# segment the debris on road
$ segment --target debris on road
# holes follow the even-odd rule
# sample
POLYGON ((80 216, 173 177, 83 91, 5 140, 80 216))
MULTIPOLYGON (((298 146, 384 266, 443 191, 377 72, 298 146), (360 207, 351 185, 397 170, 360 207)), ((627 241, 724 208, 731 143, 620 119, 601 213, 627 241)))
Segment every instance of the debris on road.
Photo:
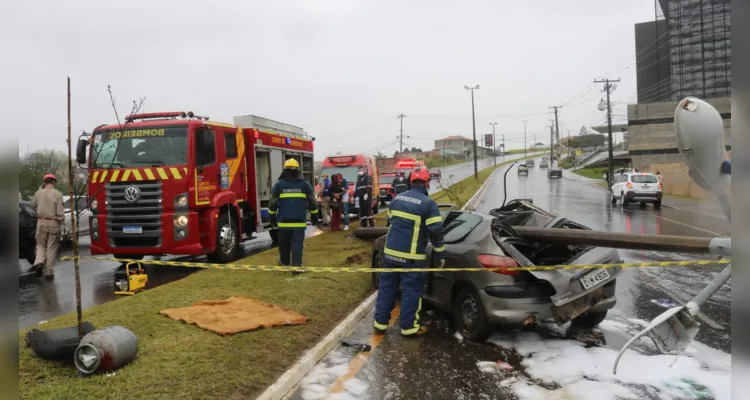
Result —
POLYGON ((354 349, 359 352, 367 352, 371 351, 372 347, 371 345, 363 343, 359 343, 345 339, 341 341, 341 345, 354 349))
POLYGON ((655 304, 664 308, 671 308, 680 306, 680 304, 671 299, 653 299, 652 298, 651 303, 655 304))

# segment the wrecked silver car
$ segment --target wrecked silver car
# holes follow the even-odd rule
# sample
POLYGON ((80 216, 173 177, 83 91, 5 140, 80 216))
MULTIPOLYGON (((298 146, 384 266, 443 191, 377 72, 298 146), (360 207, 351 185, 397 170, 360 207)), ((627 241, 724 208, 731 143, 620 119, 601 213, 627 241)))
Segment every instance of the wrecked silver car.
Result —
MULTIPOLYGON (((495 270, 475 272, 429 272, 423 299, 427 306, 443 311, 450 315, 459 333, 470 340, 481 341, 490 335, 494 325, 513 326, 532 325, 539 321, 553 320, 559 324, 570 322, 583 327, 594 327, 604 320, 609 309, 614 308, 616 279, 622 268, 592 269, 588 268, 530 271, 502 270, 506 268, 541 266, 622 263, 615 249, 584 246, 538 243, 521 238, 514 230, 513 226, 591 230, 587 227, 562 217, 553 215, 534 205, 531 200, 513 200, 506 205, 487 214, 474 211, 455 210, 451 205, 440 205, 443 218, 447 256, 445 268, 486 268, 495 270)), ((374 242, 371 266, 380 268, 385 240, 384 235, 374 242)), ((432 247, 427 245, 428 260, 432 260, 432 247)), ((378 278, 374 272, 373 283, 377 288, 378 278)))

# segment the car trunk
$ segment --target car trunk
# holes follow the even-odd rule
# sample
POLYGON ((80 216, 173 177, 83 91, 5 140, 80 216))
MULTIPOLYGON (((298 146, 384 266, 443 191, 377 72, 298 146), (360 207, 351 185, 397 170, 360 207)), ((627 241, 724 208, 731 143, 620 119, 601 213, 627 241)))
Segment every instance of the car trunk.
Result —
POLYGON ((631 176, 633 188, 635 192, 655 192, 659 190, 658 185, 659 185, 658 178, 652 175, 639 175, 635 174, 631 176))
MULTIPOLYGON (((622 262, 614 249, 583 246, 578 246, 532 242, 519 237, 513 230, 511 226, 544 227, 574 229, 589 229, 583 226, 548 213, 534 206, 529 201, 509 212, 502 212, 502 216, 493 222, 493 237, 505 252, 516 260, 521 267, 601 264, 622 262)), ((583 268, 525 271, 518 278, 522 279, 527 274, 547 283, 553 288, 555 293, 550 296, 559 323, 563 323, 582 314, 602 298, 610 296, 616 277, 621 272, 621 268, 583 268)), ((493 210, 493 215, 497 217, 501 215, 493 210)))

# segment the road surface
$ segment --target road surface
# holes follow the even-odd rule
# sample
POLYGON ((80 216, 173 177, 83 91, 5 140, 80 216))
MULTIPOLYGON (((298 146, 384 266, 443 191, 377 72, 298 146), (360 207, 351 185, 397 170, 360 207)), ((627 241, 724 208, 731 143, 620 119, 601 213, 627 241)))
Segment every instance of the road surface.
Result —
MULTIPOLYGON (((485 344, 465 341, 440 318, 434 319, 426 336, 414 339, 402 339, 396 326, 383 337, 372 335, 372 315, 368 316, 354 331, 349 339, 373 345, 372 352, 359 353, 347 347, 337 346, 306 378, 292 396, 293 400, 336 399, 586 399, 597 400, 634 399, 705 399, 730 400, 730 372, 730 288, 727 284, 704 308, 705 313, 725 328, 721 331, 704 326, 686 355, 678 357, 659 355, 648 339, 643 339, 623 356, 616 376, 612 376, 612 363, 621 346, 649 321, 665 310, 652 301, 667 298, 671 292, 688 299, 698 292, 721 267, 684 267, 628 269, 618 278, 617 305, 600 326, 591 332, 574 332, 566 326, 543 324, 531 331, 505 331, 499 328, 485 344), (509 364, 511 369, 507 371, 499 361, 509 364)), ((568 178, 549 180, 537 162, 528 177, 518 176, 513 169, 507 176, 508 198, 533 198, 535 204, 596 229, 621 232, 710 236, 729 231, 729 224, 721 217, 664 207, 660 211, 649 207, 610 205, 607 191, 587 182, 568 178)), ((500 206, 503 200, 503 173, 496 173, 476 209, 484 211, 500 206)), ((656 252, 620 251, 625 261, 686 259, 684 255, 656 252)))
MULTIPOLYGON (((30 266, 25 260, 19 260, 19 328, 24 329, 63 314, 75 311, 75 292, 74 267, 71 261, 59 262, 55 267, 55 280, 51 282, 41 280, 28 273, 30 266)), ((116 298, 113 292, 114 273, 120 267, 118 263, 94 260, 82 260, 80 265, 82 288, 82 300, 84 310, 94 305, 110 301, 116 298)), ((148 270, 149 278, 148 289, 185 277, 198 270, 193 268, 181 267, 153 267, 148 270)), ((452 175, 454 179, 460 180, 473 174, 473 161, 443 168, 443 177, 447 178, 452 175)), ((268 234, 260 234, 257 239, 244 243, 245 255, 248 256, 271 248, 271 241, 268 234)), ((81 237, 81 254, 88 255, 90 242, 89 237, 81 237)), ((494 160, 490 158, 478 160, 480 170, 492 166, 494 160)), ((72 250, 64 250, 60 256, 72 256, 72 250)), ((318 229, 310 227, 307 232, 308 236, 315 233, 318 229)), ((184 257, 173 257, 169 259, 189 260, 184 257)), ((505 158, 498 157, 498 164, 505 158)))

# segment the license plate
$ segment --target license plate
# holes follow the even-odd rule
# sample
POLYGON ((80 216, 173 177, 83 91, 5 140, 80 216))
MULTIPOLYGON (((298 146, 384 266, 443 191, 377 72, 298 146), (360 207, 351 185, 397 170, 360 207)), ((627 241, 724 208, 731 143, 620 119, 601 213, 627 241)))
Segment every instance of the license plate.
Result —
POLYGON ((610 278, 609 272, 605 269, 599 269, 594 271, 587 274, 580 278, 580 281, 584 289, 588 290, 590 288, 610 278))
POLYGON ((142 227, 140 226, 124 226, 123 229, 123 233, 128 234, 142 234, 143 232, 142 227))

